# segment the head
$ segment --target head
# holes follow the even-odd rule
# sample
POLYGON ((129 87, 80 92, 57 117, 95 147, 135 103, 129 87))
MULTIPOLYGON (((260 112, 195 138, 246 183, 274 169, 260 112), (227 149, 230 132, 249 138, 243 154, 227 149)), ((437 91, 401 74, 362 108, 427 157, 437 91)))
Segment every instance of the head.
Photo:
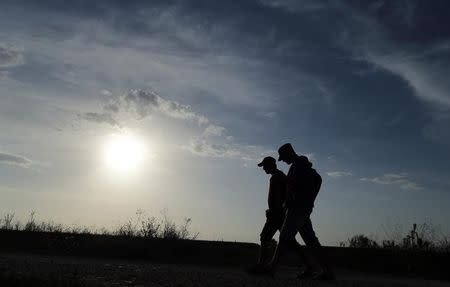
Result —
POLYGON ((260 168, 261 166, 266 173, 267 174, 272 174, 276 171, 277 167, 275 158, 268 156, 270 157, 265 157, 258 165, 260 168))
POLYGON ((292 146, 290 143, 287 143, 283 145, 278 149, 279 156, 278 161, 282 161, 286 163, 287 164, 292 164, 297 156, 297 155, 292 146))

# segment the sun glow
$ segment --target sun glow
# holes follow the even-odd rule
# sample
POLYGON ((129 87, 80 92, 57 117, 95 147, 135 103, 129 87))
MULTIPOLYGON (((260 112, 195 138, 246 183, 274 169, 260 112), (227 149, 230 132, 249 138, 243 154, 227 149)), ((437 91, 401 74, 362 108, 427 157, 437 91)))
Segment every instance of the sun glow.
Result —
POLYGON ((106 144, 104 152, 104 156, 105 164, 114 171, 127 172, 135 170, 139 167, 147 156, 147 149, 143 142, 136 137, 130 134, 117 134, 111 136, 106 144))

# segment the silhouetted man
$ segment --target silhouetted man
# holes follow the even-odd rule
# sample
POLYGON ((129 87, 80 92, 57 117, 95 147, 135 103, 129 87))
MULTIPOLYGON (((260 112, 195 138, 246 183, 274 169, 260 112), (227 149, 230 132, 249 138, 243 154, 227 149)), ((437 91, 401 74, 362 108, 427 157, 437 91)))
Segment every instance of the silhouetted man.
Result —
POLYGON ((266 266, 273 259, 273 248, 275 243, 273 237, 276 232, 280 230, 284 221, 285 208, 284 207, 286 195, 286 175, 280 170, 277 167, 275 158, 271 157, 265 157, 257 166, 262 167, 266 174, 270 174, 268 198, 268 208, 266 211, 266 221, 260 235, 260 243, 261 241, 259 256, 257 265, 246 270, 251 273, 258 273, 262 266, 266 266))
MULTIPOLYGON (((321 177, 313 167, 306 156, 300 156, 296 154, 291 144, 287 143, 280 147, 278 151, 279 155, 279 161, 283 161, 291 166, 287 175, 287 190, 286 205, 287 209, 284 222, 280 232, 279 243, 272 261, 268 267, 268 271, 273 273, 278 263, 279 257, 289 248, 294 248, 298 251, 298 242, 294 239, 298 231, 309 251, 311 257, 315 258, 320 267, 319 271, 306 270, 299 275, 301 277, 306 277, 314 279, 323 279, 328 280, 336 278, 325 260, 320 243, 313 229, 310 217, 314 206, 315 199, 320 189, 322 181, 321 177)), ((313 263, 309 262, 308 266, 312 270, 313 263)))

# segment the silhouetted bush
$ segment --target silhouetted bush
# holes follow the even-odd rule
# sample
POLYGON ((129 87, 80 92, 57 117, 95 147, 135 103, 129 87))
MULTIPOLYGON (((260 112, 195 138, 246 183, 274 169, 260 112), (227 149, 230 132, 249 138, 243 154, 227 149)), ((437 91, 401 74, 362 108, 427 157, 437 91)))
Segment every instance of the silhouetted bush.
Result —
POLYGON ((8 214, 4 215, 3 219, 0 219, 0 229, 7 230, 13 230, 14 228, 13 221, 15 214, 13 213, 6 213, 8 214))
POLYGON ((19 221, 13 222, 15 215, 14 213, 7 213, 0 221, 0 230, 14 230, 30 232, 70 233, 75 234, 93 234, 110 235, 128 237, 136 237, 160 239, 197 239, 198 233, 192 234, 190 230, 191 218, 185 218, 182 224, 178 225, 168 216, 167 209, 162 212, 162 218, 158 218, 154 216, 144 217, 144 211, 138 210, 135 218, 131 218, 111 231, 105 228, 96 229, 83 226, 66 226, 52 221, 44 222, 37 222, 35 218, 35 211, 31 212, 28 220, 23 225, 19 221))
POLYGON ((450 254, 450 236, 447 236, 443 238, 438 242, 437 249, 444 253, 450 254))
POLYGON ((115 235, 131 237, 158 238, 173 240, 176 239, 196 239, 199 234, 191 234, 189 227, 191 222, 191 218, 185 218, 183 224, 178 226, 168 215, 167 209, 162 211, 162 219, 152 216, 144 218, 144 212, 139 209, 136 213, 136 218, 128 220, 112 232, 115 235))
MULTIPOLYGON (((413 224, 412 229, 402 237, 398 238, 385 239, 380 243, 362 234, 356 235, 352 237, 346 242, 340 242, 340 247, 366 248, 374 248, 397 249, 420 250, 424 251, 443 252, 450 253, 450 237, 446 236, 441 236, 441 239, 438 239, 438 228, 428 223, 424 223, 419 225, 413 224)), ((392 237, 398 237, 397 235, 392 237)))
POLYGON ((379 246, 379 244, 375 241, 371 239, 366 236, 361 234, 362 235, 356 235, 349 239, 348 242, 348 246, 354 248, 378 248, 379 246))

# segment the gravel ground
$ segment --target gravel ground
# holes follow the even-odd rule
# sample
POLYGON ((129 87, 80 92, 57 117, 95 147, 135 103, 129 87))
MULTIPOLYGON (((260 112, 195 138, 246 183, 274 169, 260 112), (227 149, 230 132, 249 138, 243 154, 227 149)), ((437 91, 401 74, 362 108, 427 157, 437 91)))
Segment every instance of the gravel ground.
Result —
POLYGON ((168 264, 158 264, 142 261, 132 261, 65 257, 49 256, 0 254, 0 286, 148 286, 171 286, 175 287, 190 286, 212 286, 216 287, 239 286, 251 287, 255 286, 318 286, 347 286, 351 287, 376 286, 428 286, 433 287, 450 286, 450 282, 445 282, 383 277, 340 270, 337 272, 338 280, 332 282, 304 281, 297 280, 295 269, 282 267, 275 278, 249 276, 241 270, 236 268, 224 268, 168 264))

